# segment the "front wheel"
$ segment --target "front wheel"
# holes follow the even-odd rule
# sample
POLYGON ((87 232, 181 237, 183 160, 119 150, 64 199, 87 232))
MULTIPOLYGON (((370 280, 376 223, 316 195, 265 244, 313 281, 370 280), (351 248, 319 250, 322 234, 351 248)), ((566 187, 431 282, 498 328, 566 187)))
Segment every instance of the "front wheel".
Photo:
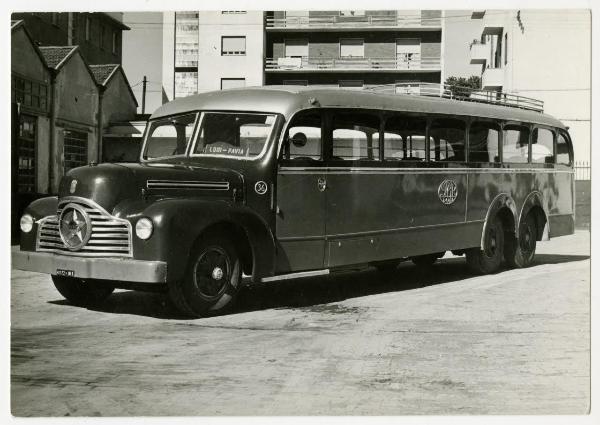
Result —
POLYGON ((521 268, 527 267, 532 264, 535 254, 537 238, 537 226, 535 218, 532 214, 528 214, 519 227, 519 237, 518 242, 513 234, 507 234, 506 238, 504 256, 507 263, 510 267, 521 268))
POLYGON ((216 237, 206 239, 192 251, 183 280, 169 283, 169 292, 171 300, 182 313, 194 317, 200 317, 225 310, 228 306, 232 305, 241 283, 241 262, 236 250, 231 241, 216 237))
POLYGON ((483 249, 478 248, 473 248, 466 250, 466 258, 468 267, 474 272, 478 274, 489 274, 498 270, 503 259, 504 247, 504 231, 502 221, 496 215, 486 228, 483 240, 483 249))
POLYGON ((64 276, 52 275, 52 279, 55 286, 59 293, 72 304, 83 307, 88 306, 93 306, 99 304, 107 298, 114 291, 114 287, 101 282, 64 276))

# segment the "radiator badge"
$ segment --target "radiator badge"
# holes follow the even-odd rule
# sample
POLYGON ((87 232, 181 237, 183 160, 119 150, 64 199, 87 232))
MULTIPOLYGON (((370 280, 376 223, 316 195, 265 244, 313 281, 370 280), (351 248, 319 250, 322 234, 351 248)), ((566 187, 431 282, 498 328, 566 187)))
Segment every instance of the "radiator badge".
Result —
POLYGON ((70 193, 73 194, 76 190, 77 185, 78 181, 75 179, 74 178, 71 182, 70 187, 70 193))
POLYGON ((450 205, 454 203, 458 195, 458 191, 456 182, 450 179, 445 179, 447 180, 442 181, 438 189, 438 195, 441 202, 446 205, 450 205))
POLYGON ((256 181, 255 187, 254 187, 257 194, 262 195, 266 193, 268 189, 267 184, 263 181, 258 181, 257 183, 256 181))

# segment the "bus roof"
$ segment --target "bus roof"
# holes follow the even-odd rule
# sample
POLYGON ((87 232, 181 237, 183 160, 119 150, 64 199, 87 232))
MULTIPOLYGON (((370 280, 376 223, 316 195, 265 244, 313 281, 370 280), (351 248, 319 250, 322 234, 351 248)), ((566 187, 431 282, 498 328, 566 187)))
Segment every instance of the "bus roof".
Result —
POLYGON ((296 111, 318 107, 340 107, 390 110, 421 113, 468 116, 535 123, 564 129, 565 127, 559 120, 547 114, 512 107, 426 96, 378 93, 373 91, 337 88, 320 88, 308 86, 261 86, 214 91, 177 99, 161 106, 152 114, 151 119, 200 110, 264 112, 283 114, 288 120, 296 111))

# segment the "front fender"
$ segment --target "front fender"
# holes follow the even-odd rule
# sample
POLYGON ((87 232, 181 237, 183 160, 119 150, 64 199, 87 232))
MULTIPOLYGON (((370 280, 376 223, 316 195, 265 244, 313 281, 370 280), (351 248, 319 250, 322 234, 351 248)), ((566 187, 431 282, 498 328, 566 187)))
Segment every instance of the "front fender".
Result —
POLYGON ((48 216, 55 215, 57 214, 58 202, 58 196, 51 196, 38 199, 34 201, 25 209, 24 214, 27 213, 33 217, 34 221, 33 229, 28 233, 20 232, 20 249, 24 251, 34 251, 36 246, 37 224, 38 220, 48 216))
POLYGON ((159 260, 168 262, 167 270, 168 280, 180 280, 184 275, 190 251, 195 241, 205 230, 214 225, 228 223, 241 227, 247 235, 253 255, 253 276, 272 275, 274 269, 275 247, 274 238, 266 222, 252 210, 244 206, 222 201, 190 199, 165 199, 154 203, 146 207, 141 213, 129 214, 133 230, 139 217, 147 217, 152 219, 154 223, 153 235, 146 241, 137 238, 134 229, 133 244, 134 258, 144 260, 159 260))

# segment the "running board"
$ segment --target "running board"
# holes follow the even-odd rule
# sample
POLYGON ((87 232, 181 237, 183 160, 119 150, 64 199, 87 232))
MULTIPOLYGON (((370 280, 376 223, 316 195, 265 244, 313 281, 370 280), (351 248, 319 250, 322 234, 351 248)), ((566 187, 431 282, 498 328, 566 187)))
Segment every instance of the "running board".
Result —
POLYGON ((300 272, 293 273, 274 276, 261 278, 259 282, 270 282, 284 280, 301 278, 317 276, 327 275, 331 272, 328 268, 323 270, 319 270, 300 272))

